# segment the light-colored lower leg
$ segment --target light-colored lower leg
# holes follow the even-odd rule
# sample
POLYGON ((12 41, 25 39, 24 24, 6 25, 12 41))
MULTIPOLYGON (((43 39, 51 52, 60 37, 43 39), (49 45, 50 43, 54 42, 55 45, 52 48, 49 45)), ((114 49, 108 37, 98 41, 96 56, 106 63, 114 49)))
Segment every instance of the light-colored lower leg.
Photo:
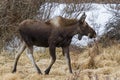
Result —
POLYGON ((17 64, 20 57, 24 50, 25 50, 26 46, 24 42, 23 41, 22 46, 18 52, 15 58, 14 66, 12 72, 12 73, 16 72, 17 64))
POLYGON ((27 47, 27 52, 26 53, 28 57, 32 63, 36 71, 40 74, 42 74, 41 71, 35 62, 33 54, 33 47, 29 47, 28 49, 27 47))

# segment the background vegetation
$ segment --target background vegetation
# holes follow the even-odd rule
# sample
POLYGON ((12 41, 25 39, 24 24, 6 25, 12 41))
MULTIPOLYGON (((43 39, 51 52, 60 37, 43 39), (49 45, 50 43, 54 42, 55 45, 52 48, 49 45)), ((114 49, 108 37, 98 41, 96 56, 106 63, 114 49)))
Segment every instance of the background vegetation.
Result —
POLYGON ((108 30, 112 28, 114 28, 113 30, 108 32, 109 34, 104 36, 110 37, 110 34, 113 39, 113 35, 115 39, 116 36, 118 41, 119 35, 119 18, 120 16, 118 12, 119 12, 120 6, 118 3, 119 3, 119 0, 101 0, 103 1, 97 0, 93 0, 95 1, 89 0, 83 0, 85 1, 79 0, 63 0, 65 1, 57 0, 58 1, 54 0, 0 0, 0 40, 0 50, 4 48, 12 42, 12 44, 11 45, 16 47, 16 44, 14 42, 15 38, 19 35, 17 34, 18 24, 22 21, 28 18, 35 19, 40 19, 45 20, 50 18, 51 11, 54 10, 55 5, 56 7, 57 5, 52 2, 63 3, 64 3, 68 4, 66 9, 63 11, 63 15, 66 14, 65 12, 67 12, 67 15, 64 16, 67 17, 71 17, 70 14, 74 12, 79 12, 74 16, 77 17, 81 11, 86 10, 92 9, 89 3, 86 7, 84 4, 86 2, 93 3, 91 2, 104 3, 114 3, 117 5, 113 6, 109 4, 107 5, 105 4, 106 9, 107 8, 112 10, 107 10, 111 13, 115 15, 106 25, 107 26, 106 30, 108 30), (83 5, 80 5, 76 6, 75 3, 83 3, 83 5), (41 15, 38 17, 36 17, 37 14, 41 15), (115 34, 111 34, 109 33, 116 32, 115 34), (46 3, 46 5, 42 6, 40 6, 44 4, 45 3, 46 3), (79 9, 77 8, 78 6, 80 7, 79 9), (48 8, 47 10, 45 9, 46 7, 48 8), (70 3, 74 3, 75 4, 70 4, 70 3), (41 9, 40 10, 40 11, 37 10, 41 9), (116 30, 118 31, 113 31, 116 30), (47 3, 46 2, 50 2, 47 3), (49 8, 49 12, 48 10, 49 8))
MULTIPOLYGON (((106 23, 106 33, 95 43, 91 45, 93 46, 88 46, 83 49, 74 46, 69 50, 71 50, 71 54, 72 66, 74 73, 72 74, 68 74, 68 67, 63 57, 60 49, 57 49, 57 60, 52 69, 50 73, 50 75, 37 75, 33 67, 27 57, 23 54, 18 64, 18 69, 17 73, 13 74, 11 72, 13 65, 14 58, 15 54, 8 54, 8 52, 2 51, 0 53, 0 80, 51 80, 57 80, 55 79, 64 80, 119 80, 120 78, 120 27, 120 15, 119 13, 120 9, 119 0, 68 0, 0 0, 0 50, 2 50, 6 48, 6 46, 11 45, 15 48, 16 46, 16 38, 18 35, 17 28, 18 30, 18 24, 22 21, 28 18, 35 19, 40 19, 45 20, 50 18, 51 11, 54 10, 54 6, 59 6, 52 2, 60 3, 64 3, 68 4, 66 9, 64 9, 63 14, 66 17, 71 18, 70 14, 73 12, 78 12, 78 14, 74 14, 76 18, 80 12, 84 10, 90 10, 91 8, 91 4, 92 2, 97 3, 114 3, 115 5, 108 4, 104 4, 104 8, 108 9, 108 14, 113 14, 114 16, 110 19, 108 23, 106 23), (81 8, 77 9, 75 4, 81 3, 86 4, 84 3, 88 3, 89 2, 90 4, 86 6, 81 5, 77 5, 81 8), (44 8, 48 7, 49 11, 44 8), (70 3, 74 3, 74 4, 70 4, 70 3), (38 15, 39 13, 39 16, 35 16, 38 15), (66 13, 67 11, 68 15, 66 13), (45 3, 48 2, 50 3, 45 3), (45 4, 47 5, 42 5, 45 4)), ((43 72, 48 65, 48 62, 50 58, 49 55, 48 49, 47 48, 46 52, 39 54, 40 52, 35 52, 34 56, 37 63, 43 72)))
POLYGON ((0 43, 0 48, 1 50, 3 46, 4 48, 4 45, 9 43, 14 37, 16 37, 17 34, 18 24, 22 21, 28 18, 32 18, 33 19, 37 13, 37 11, 42 3, 43 3, 42 0, 0 0, 0 40, 1 38, 0 43))

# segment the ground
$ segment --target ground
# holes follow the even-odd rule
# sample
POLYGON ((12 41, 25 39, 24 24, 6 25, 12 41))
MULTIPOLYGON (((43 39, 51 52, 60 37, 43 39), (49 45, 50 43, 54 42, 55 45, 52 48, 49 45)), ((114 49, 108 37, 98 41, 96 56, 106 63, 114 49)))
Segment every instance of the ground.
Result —
MULTIPOLYGON (((21 57, 18 63, 17 72, 13 74, 11 71, 13 67, 14 58, 14 54, 8 54, 8 52, 2 52, 0 55, 0 80, 120 80, 120 44, 117 44, 103 48, 101 45, 96 45, 90 48, 87 47, 83 50, 78 51, 72 50, 70 51, 71 59, 72 64, 73 74, 70 74, 68 70, 68 65, 67 67, 66 61, 63 55, 62 54, 61 49, 57 49, 57 60, 53 66, 51 70, 49 75, 41 75, 37 74, 33 67, 31 63, 24 52, 21 57)), ((48 51, 47 49, 45 53, 35 52, 34 54, 36 62, 39 67, 44 74, 44 71, 48 66, 50 62, 50 57, 48 51)))

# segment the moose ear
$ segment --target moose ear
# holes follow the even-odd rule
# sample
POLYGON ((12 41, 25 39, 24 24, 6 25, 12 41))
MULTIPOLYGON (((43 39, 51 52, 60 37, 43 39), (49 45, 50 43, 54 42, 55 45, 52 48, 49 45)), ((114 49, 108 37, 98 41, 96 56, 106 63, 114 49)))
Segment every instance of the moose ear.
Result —
POLYGON ((86 12, 84 12, 81 17, 79 21, 83 23, 85 20, 87 15, 84 13, 86 12))

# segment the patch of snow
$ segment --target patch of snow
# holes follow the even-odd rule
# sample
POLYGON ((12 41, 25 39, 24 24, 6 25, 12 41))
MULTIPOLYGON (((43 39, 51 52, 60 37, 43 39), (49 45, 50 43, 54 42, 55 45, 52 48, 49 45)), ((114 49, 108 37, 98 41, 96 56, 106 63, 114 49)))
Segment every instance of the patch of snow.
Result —
MULTIPOLYGON (((95 4, 90 4, 92 5, 92 9, 91 9, 87 11, 85 11, 87 15, 87 16, 86 20, 89 25, 96 31, 98 36, 101 36, 105 31, 105 25, 109 20, 112 16, 112 14, 109 14, 107 10, 104 6, 106 4, 97 4, 93 3, 95 4)), ((69 19, 69 16, 73 18, 75 17, 75 13, 76 14, 80 11, 76 12, 78 11, 71 13, 67 13, 66 10, 68 10, 70 7, 70 11, 71 10, 70 6, 68 6, 65 4, 61 4, 57 5, 59 3, 54 3, 58 6, 56 6, 55 5, 54 10, 50 16, 52 18, 56 16, 61 16, 65 17, 65 15, 69 15, 67 16, 69 19)), ((85 46, 90 42, 88 41, 92 41, 92 39, 87 38, 89 37, 84 36, 83 37, 80 41, 75 38, 72 39, 72 44, 81 45, 85 45, 85 46)), ((79 14, 77 18, 78 19, 80 18, 82 14, 79 14)), ((80 4, 77 4, 76 5, 79 9, 79 7, 83 7, 78 5, 80 4)), ((83 6, 86 5, 90 5, 88 4, 83 4, 83 6)), ((72 5, 71 3, 70 5, 72 5)))

